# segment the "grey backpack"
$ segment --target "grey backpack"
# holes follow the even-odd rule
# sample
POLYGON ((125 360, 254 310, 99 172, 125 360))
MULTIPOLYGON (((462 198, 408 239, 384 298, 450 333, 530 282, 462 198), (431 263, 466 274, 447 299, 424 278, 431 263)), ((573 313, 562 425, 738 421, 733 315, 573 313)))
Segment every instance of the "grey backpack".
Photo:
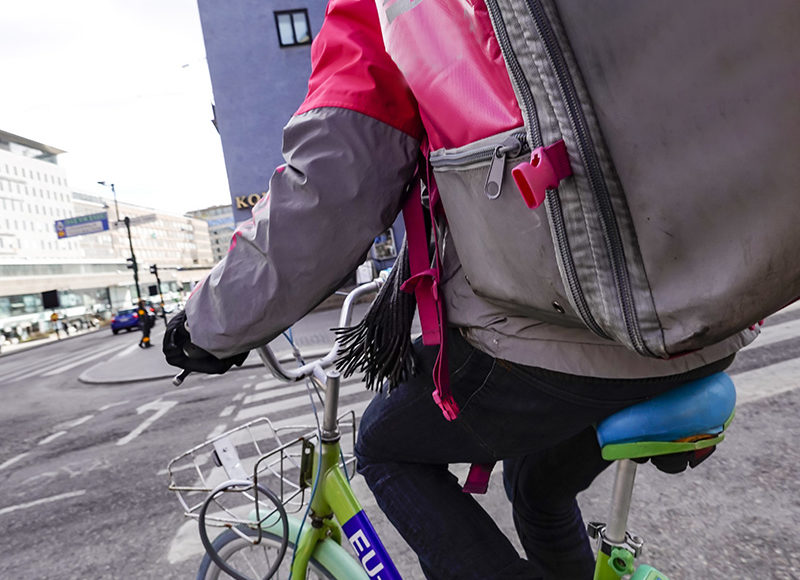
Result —
POLYGON ((693 2, 486 0, 526 126, 453 150, 434 151, 430 159, 456 246, 471 287, 480 296, 537 319, 587 327, 646 356, 668 357, 715 343, 751 325, 800 296, 800 210, 800 1, 779 0, 763 3, 740 0, 714 0, 693 2))

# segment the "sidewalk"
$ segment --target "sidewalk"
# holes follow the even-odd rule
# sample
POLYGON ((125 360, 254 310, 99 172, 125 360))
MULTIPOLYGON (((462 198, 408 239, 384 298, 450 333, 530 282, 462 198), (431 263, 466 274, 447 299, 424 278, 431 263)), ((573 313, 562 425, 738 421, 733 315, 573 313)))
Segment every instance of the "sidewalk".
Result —
POLYGON ((101 331, 107 328, 108 325, 78 330, 65 337, 58 338, 57 333, 52 333, 45 337, 18 343, 10 344, 5 344, 0 347, 0 357, 13 354, 18 352, 32 349, 50 344, 54 342, 69 340, 88 333, 101 331))

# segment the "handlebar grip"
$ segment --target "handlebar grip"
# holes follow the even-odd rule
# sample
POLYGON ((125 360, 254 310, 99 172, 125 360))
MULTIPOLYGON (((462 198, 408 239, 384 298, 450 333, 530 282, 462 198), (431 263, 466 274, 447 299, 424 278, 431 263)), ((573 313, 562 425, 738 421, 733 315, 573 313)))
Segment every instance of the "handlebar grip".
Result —
POLYGON ((177 387, 181 385, 186 378, 191 374, 191 371, 184 369, 182 372, 175 376, 172 380, 173 385, 177 387))

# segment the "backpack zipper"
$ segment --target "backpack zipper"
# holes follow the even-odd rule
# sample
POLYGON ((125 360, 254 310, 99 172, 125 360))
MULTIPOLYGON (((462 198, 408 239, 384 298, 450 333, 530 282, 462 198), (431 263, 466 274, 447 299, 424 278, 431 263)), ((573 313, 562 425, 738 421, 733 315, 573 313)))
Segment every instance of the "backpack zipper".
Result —
POLYGON ((430 157, 431 165, 436 169, 459 168, 475 163, 490 162, 484 189, 486 196, 490 199, 495 199, 500 196, 505 169, 505 164, 507 157, 515 157, 530 150, 527 144, 526 132, 519 131, 508 135, 500 144, 490 144, 475 148, 469 148, 465 150, 440 150, 432 153, 430 157))
POLYGON ((632 290, 623 246, 610 197, 591 138, 583 111, 563 55, 548 18, 539 0, 526 0, 529 12, 544 46, 547 57, 556 76, 557 83, 576 139, 576 143, 581 159, 586 170, 591 190, 596 201, 607 250, 611 263, 621 308, 627 331, 634 347, 641 354, 650 354, 644 343, 634 305, 632 290))
MULTIPOLYGON (((569 291, 578 314, 586 326, 593 332, 601 337, 608 338, 608 336, 595 320, 588 306, 578 278, 574 262, 569 248, 558 189, 548 190, 547 199, 549 214, 558 251, 569 291)), ((488 12, 496 33, 496 36, 509 71, 516 93, 520 96, 523 106, 523 114, 533 142, 529 144, 532 149, 543 147, 543 143, 533 96, 525 76, 513 51, 497 0, 485 0, 488 12)))

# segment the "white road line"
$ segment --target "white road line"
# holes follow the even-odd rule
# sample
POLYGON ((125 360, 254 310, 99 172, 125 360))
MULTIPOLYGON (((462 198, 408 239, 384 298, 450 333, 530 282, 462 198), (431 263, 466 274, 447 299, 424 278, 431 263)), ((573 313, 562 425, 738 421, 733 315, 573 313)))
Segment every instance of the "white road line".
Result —
POLYGON ((227 430, 227 424, 220 424, 215 426, 213 430, 210 432, 206 438, 206 440, 212 439, 223 433, 227 430))
POLYGON ((733 375, 732 378, 737 390, 737 404, 743 404, 788 391, 800 387, 800 359, 791 359, 779 363, 733 375))
POLYGON ((12 465, 27 456, 30 452, 24 452, 6 461, 0 465, 0 470, 4 469, 12 465))
POLYGON ((40 445, 44 445, 66 434, 68 432, 63 430, 52 434, 50 436, 46 437, 38 442, 37 444, 40 445))
MULTIPOLYGON (((266 380, 259 382, 254 385, 254 390, 258 391, 266 389, 274 388, 277 384, 281 384, 284 382, 274 378, 270 378, 266 380)), ((296 384, 292 385, 296 388, 296 384)))
MULTIPOLYGON (((302 392, 305 393, 305 385, 300 383, 293 383, 288 386, 278 388, 273 386, 282 383, 277 381, 267 384, 269 381, 255 386, 258 391, 269 389, 268 392, 262 392, 247 396, 244 400, 244 404, 272 399, 289 394, 302 392)), ((342 381, 341 386, 351 385, 357 383, 362 384, 363 375, 359 375, 351 377, 342 381)))
POLYGON ((55 426, 54 429, 67 429, 78 426, 90 420, 96 415, 91 414, 79 418, 75 420, 62 423, 55 426))
POLYGON ((235 405, 230 405, 225 408, 219 415, 219 417, 226 417, 231 415, 235 409, 235 405))
POLYGON ((118 402, 105 405, 99 408, 99 411, 104 411, 114 407, 126 404, 130 401, 126 400, 124 401, 118 402))
POLYGON ((78 491, 70 492, 53 496, 11 506, 0 509, 0 516, 15 511, 32 507, 43 504, 71 498, 81 496, 85 494, 87 490, 80 490, 78 491))
POLYGON ((68 364, 60 366, 52 370, 40 374, 37 376, 47 377, 59 374, 65 371, 84 364, 95 359, 108 356, 111 353, 120 349, 120 345, 116 345, 113 347, 93 354, 89 356, 82 356, 80 359, 68 364))
POLYGON ((764 346, 786 340, 800 337, 800 319, 796 319, 779 324, 773 325, 768 324, 762 327, 760 335, 747 347, 748 349, 764 347, 764 346))
POLYGON ((63 353, 56 354, 40 358, 37 358, 35 368, 32 368, 30 364, 22 363, 22 367, 13 371, 8 370, 3 373, 3 382, 10 382, 29 376, 33 376, 38 372, 45 368, 49 368, 51 364, 63 361, 65 356, 63 353))
MULTIPOLYGON (((308 394, 304 393, 302 395, 278 401, 274 401, 252 407, 245 407, 237 414, 235 420, 236 422, 264 415, 266 413, 273 414, 279 411, 296 408, 301 408, 309 406, 308 394)), ((340 396, 344 396, 361 391, 367 392, 359 383, 341 388, 340 392, 340 396)), ((245 398, 248 403, 253 399, 258 395, 245 398)), ((265 396, 271 393, 264 393, 265 396)))
POLYGON ((245 395, 245 393, 244 392, 240 392, 233 396, 232 400, 234 401, 238 401, 242 399, 245 395))
MULTIPOLYGON (((277 429, 284 428, 288 426, 303 426, 307 427, 315 424, 314 413, 309 413, 298 417, 290 417, 273 423, 274 428, 277 429)), ((340 409, 340 415, 346 412, 353 410, 357 418, 361 416, 369 403, 371 399, 370 399, 349 405, 347 405, 340 409)), ((320 423, 322 420, 321 413, 320 415, 320 423)))
POLYGON ((796 310, 800 309, 800 300, 797 300, 779 311, 780 312, 787 312, 796 310))
POLYGON ((136 428, 127 435, 117 441, 117 445, 125 445, 137 437, 153 423, 179 402, 175 401, 165 401, 158 399, 137 407, 137 414, 141 414, 146 411, 150 410, 154 411, 153 415, 144 421, 136 428))

